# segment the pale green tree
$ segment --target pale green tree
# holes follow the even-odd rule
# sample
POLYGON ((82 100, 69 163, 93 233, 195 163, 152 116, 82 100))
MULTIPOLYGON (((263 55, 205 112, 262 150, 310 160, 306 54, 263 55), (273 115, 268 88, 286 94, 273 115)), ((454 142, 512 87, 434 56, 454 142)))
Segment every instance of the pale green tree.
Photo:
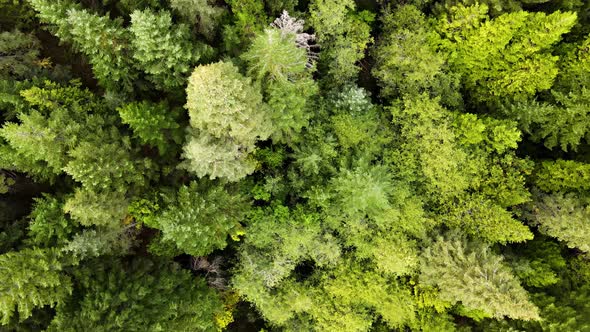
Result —
POLYGON ((219 62, 197 67, 191 75, 187 89, 187 102, 186 107, 189 112, 191 127, 195 129, 189 136, 184 155, 188 160, 185 167, 201 176, 208 175, 212 178, 223 177, 235 181, 251 173, 254 169, 250 167, 249 154, 255 150, 257 141, 267 139, 273 131, 266 110, 267 106, 263 103, 261 93, 251 85, 250 80, 240 74, 237 68, 232 63, 219 62), (215 145, 222 149, 221 157, 214 157, 215 145))
POLYGON ((162 89, 174 89, 184 85, 193 65, 205 54, 208 48, 205 44, 191 40, 189 28, 184 24, 173 24, 171 14, 165 10, 157 13, 150 10, 135 11, 131 14, 131 24, 129 28, 131 35, 131 47, 136 66, 149 75, 148 78, 158 87, 162 89))
POLYGON ((539 320, 539 310, 529 299, 527 293, 517 278, 503 260, 502 256, 495 254, 489 246, 459 237, 455 235, 444 237, 440 236, 429 246, 425 249, 421 258, 421 267, 420 282, 438 287, 440 298, 454 303, 460 301, 462 305, 470 309, 480 310, 488 316, 502 319, 506 316, 516 319, 529 320, 539 320))

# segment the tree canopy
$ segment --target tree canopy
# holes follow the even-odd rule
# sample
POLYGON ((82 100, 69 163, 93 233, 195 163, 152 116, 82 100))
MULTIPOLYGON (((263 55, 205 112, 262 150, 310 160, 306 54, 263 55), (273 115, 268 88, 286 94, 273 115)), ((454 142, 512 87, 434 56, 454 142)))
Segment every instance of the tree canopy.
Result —
POLYGON ((0 331, 313 331, 356 332, 413 331, 589 331, 590 317, 590 2, 578 0, 166 0, 0 0, 0 331))

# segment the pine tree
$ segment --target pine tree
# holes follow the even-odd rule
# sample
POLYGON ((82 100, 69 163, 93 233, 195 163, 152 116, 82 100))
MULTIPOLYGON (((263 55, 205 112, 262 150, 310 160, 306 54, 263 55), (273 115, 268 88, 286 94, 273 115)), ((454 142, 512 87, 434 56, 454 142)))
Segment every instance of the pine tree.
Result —
POLYGON ((120 224, 123 219, 126 215, 128 203, 124 193, 120 192, 100 191, 94 191, 83 188, 78 188, 72 196, 66 199, 63 207, 63 211, 69 214, 72 219, 85 226, 90 226, 94 225, 115 227, 120 224))
POLYGON ((16 252, 10 252, 0 256, 0 311, 1 317, 0 324, 6 325, 13 315, 17 314, 20 322, 31 316, 33 309, 42 307, 46 305, 53 307, 64 302, 72 292, 72 285, 70 279, 62 272, 63 268, 58 250, 54 248, 48 249, 29 248, 16 252))
POLYGON ((535 185, 540 189, 547 192, 556 191, 584 191, 590 189, 590 164, 569 160, 558 159, 554 161, 543 161, 539 166, 535 173, 535 185))
POLYGON ((71 298, 66 302, 60 303, 56 308, 56 315, 47 331, 77 331, 84 329, 95 331, 118 330, 135 331, 217 331, 214 316, 223 310, 219 296, 215 290, 208 288, 201 277, 195 278, 189 271, 183 270, 174 263, 153 262, 144 258, 139 258, 129 261, 105 258, 101 261, 92 261, 75 271, 77 296, 71 298))
POLYGON ((301 130, 308 122, 312 111, 307 107, 308 103, 317 92, 318 88, 311 76, 314 56, 308 42, 315 37, 303 32, 304 21, 289 17, 288 12, 284 13, 271 24, 273 28, 267 29, 262 33, 257 34, 248 50, 240 57, 248 63, 249 75, 254 77, 261 86, 265 102, 269 105, 269 114, 274 130, 271 138, 274 142, 291 143, 298 140, 301 130))
POLYGON ((539 309, 529 301, 527 294, 511 271, 504 263, 502 257, 492 252, 489 246, 477 242, 469 241, 453 235, 445 238, 439 236, 430 246, 425 249, 421 258, 421 267, 420 282, 429 285, 438 287, 441 299, 455 303, 460 301, 464 306, 470 309, 480 310, 488 316, 501 319, 505 316, 516 319, 529 320, 539 320, 539 309))
POLYGON ((10 77, 15 79, 32 78, 38 71, 42 63, 38 61, 40 44, 39 40, 33 35, 20 32, 18 29, 11 32, 5 31, 0 34, 0 51, 3 54, 0 58, 0 77, 10 77))
POLYGON ((533 224, 538 225, 539 230, 543 233, 563 241, 571 248, 578 248, 586 252, 590 251, 590 242, 588 241, 590 230, 590 204, 587 197, 582 194, 557 192, 550 194, 544 194, 537 191, 534 201, 530 204, 528 218, 533 224))
POLYGON ((29 216, 30 220, 29 231, 28 235, 32 243, 36 246, 45 248, 58 247, 64 244, 77 229, 77 224, 65 216, 63 208, 63 200, 57 197, 45 194, 41 197, 35 199, 34 207, 29 216))
POLYGON ((121 19, 113 20, 106 16, 102 16, 92 13, 78 5, 67 1, 56 2, 44 0, 30 0, 32 7, 36 10, 41 21, 56 26, 51 30, 60 40, 72 43, 75 49, 79 50, 87 56, 93 68, 93 72, 98 80, 106 89, 114 91, 122 90, 131 93, 133 82, 139 76, 133 65, 129 40, 129 32, 125 30, 121 19))
POLYGON ((230 193, 219 185, 199 185, 193 181, 189 186, 182 186, 174 198, 168 197, 168 206, 160 213, 145 219, 146 225, 162 231, 162 240, 172 242, 184 252, 194 256, 204 256, 217 249, 223 249, 227 244, 228 235, 235 237, 241 232, 242 227, 240 223, 247 210, 246 201, 239 195, 230 193))
POLYGON ((542 13, 532 13, 521 11, 502 15, 494 19, 487 19, 488 6, 484 5, 476 5, 471 7, 457 6, 448 19, 442 19, 439 23, 439 31, 446 40, 446 48, 451 54, 449 61, 452 69, 461 75, 464 86, 475 100, 483 103, 500 104, 507 100, 524 101, 531 98, 535 93, 549 89, 558 73, 557 62, 558 58, 550 54, 551 46, 560 40, 561 36, 569 31, 575 23, 576 17, 575 13, 566 13, 556 12, 549 15, 542 13))
POLYGON ((384 97, 399 97, 403 96, 407 98, 411 95, 418 95, 425 92, 434 97, 440 97, 444 105, 457 106, 461 104, 461 96, 452 90, 458 90, 459 79, 448 71, 445 54, 438 51, 440 36, 431 28, 423 13, 412 5, 406 5, 387 10, 381 18, 383 26, 383 32, 373 53, 376 59, 376 64, 372 71, 373 75, 378 79, 382 88, 381 93, 384 97))
POLYGON ((161 89, 172 90, 184 85, 186 79, 193 65, 207 53, 207 45, 192 41, 190 37, 190 32, 188 26, 181 24, 173 24, 171 14, 166 11, 155 13, 150 10, 138 11, 131 13, 131 24, 129 28, 131 35, 131 48, 133 52, 133 58, 136 62, 135 66, 145 72, 154 84, 161 89))
POLYGON ((170 0, 170 7, 176 11, 181 16, 190 24, 195 24, 199 33, 203 35, 211 41, 215 36, 215 33, 218 28, 221 19, 226 12, 226 10, 222 7, 216 6, 215 2, 210 0, 170 0))
POLYGON ((145 101, 126 104, 118 109, 119 114, 123 123, 128 124, 134 132, 134 137, 137 137, 141 143, 157 147, 161 156, 170 150, 170 145, 179 144, 183 140, 182 133, 179 123, 180 113, 179 109, 168 106, 166 102, 154 103, 145 101))
POLYGON ((309 22, 314 29, 322 49, 320 53, 320 69, 327 78, 326 82, 333 84, 342 84, 348 82, 354 82, 360 70, 358 63, 363 57, 367 47, 373 40, 370 34, 370 24, 374 19, 374 15, 368 11, 356 12, 355 2, 351 0, 340 1, 336 0, 315 0, 310 3, 310 17, 309 22))

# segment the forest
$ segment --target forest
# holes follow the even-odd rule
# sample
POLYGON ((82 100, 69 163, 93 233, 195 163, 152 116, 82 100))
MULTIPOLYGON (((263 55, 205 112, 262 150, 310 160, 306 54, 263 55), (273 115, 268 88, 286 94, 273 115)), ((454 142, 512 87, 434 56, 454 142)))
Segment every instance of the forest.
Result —
POLYGON ((223 331, 250 332, 521 331, 590 332, 590 0, 0 0, 0 331, 143 332, 223 331))

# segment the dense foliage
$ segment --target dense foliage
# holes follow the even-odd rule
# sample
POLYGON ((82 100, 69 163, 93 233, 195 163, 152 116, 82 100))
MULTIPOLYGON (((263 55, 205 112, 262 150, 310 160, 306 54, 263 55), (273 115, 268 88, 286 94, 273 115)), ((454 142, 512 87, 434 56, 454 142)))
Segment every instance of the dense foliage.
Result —
POLYGON ((511 331, 590 331, 590 2, 569 0, 408 0, 400 1, 308 0, 0 0, 0 331, 511 331))

